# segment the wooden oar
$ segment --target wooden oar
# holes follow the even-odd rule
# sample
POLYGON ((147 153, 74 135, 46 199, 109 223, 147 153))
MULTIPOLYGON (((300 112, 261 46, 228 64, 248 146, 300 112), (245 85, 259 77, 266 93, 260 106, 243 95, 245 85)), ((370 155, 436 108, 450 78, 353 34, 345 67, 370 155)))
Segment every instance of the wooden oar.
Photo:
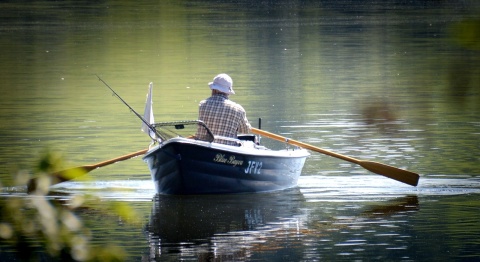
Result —
MULTIPOLYGON (((81 176, 95 169, 132 158, 146 153, 149 149, 146 149, 118 157, 91 165, 87 165, 71 168, 56 172, 50 175, 52 179, 50 185, 52 185, 71 180, 81 176)), ((28 182, 27 187, 27 192, 29 193, 35 191, 37 187, 38 179, 40 178, 33 178, 28 182)))
POLYGON ((269 138, 283 142, 303 148, 321 153, 353 163, 357 164, 370 171, 407 184, 414 186, 417 186, 419 179, 419 175, 416 173, 380 163, 371 161, 360 160, 326 150, 301 142, 297 141, 278 135, 263 130, 252 128, 252 132, 269 138))

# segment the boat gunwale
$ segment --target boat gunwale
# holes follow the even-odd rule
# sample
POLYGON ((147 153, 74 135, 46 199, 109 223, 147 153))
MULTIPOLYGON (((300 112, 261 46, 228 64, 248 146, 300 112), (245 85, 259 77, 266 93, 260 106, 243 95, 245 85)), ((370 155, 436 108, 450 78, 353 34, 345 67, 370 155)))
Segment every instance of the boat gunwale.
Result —
POLYGON ((161 148, 173 143, 190 144, 188 145, 198 146, 214 150, 225 151, 239 154, 255 156, 260 157, 270 157, 293 158, 305 158, 310 156, 310 153, 305 149, 300 148, 290 149, 273 150, 265 148, 259 148, 243 146, 233 146, 212 142, 190 139, 182 137, 175 137, 177 138, 172 138, 154 146, 149 149, 142 158, 143 159, 147 158, 161 148))

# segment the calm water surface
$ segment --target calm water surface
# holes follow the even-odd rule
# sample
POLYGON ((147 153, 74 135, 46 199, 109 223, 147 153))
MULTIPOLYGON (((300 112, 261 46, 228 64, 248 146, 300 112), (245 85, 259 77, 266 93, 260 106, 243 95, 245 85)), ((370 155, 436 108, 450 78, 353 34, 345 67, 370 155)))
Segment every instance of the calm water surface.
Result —
MULTIPOLYGON (((243 104, 253 125, 261 116, 264 129, 352 157, 381 162, 422 174, 419 186, 414 188, 371 173, 357 166, 315 152, 307 161, 298 188, 275 193, 222 196, 156 196, 145 164, 138 158, 113 165, 91 172, 92 182, 76 181, 57 185, 51 198, 61 199, 80 194, 92 194, 105 201, 129 202, 143 218, 141 224, 125 225, 114 216, 95 212, 78 212, 79 216, 98 233, 93 239, 96 244, 114 243, 125 248, 129 261, 224 260, 275 260, 296 261, 335 260, 480 261, 480 227, 477 222, 480 209, 480 81, 479 5, 477 1, 452 1, 294 1, 230 3, 226 1, 146 1, 141 4, 124 1, 104 1, 96 3, 39 1, 34 3, 0 2, 0 122, 0 178, 3 185, 11 185, 11 175, 21 170, 32 170, 42 152, 48 149, 61 152, 67 166, 91 164, 145 148, 150 141, 140 130, 140 121, 100 83, 94 74, 99 75, 139 112, 143 109, 148 83, 154 82, 154 110, 157 121, 188 120, 197 118, 198 102, 209 95, 208 83, 217 73, 226 72, 232 76, 237 94, 232 99, 243 104)), ((27 197, 22 188, 4 187, 1 201, 14 197, 27 197)), ((272 148, 284 148, 277 143, 263 139, 263 143, 272 148)))

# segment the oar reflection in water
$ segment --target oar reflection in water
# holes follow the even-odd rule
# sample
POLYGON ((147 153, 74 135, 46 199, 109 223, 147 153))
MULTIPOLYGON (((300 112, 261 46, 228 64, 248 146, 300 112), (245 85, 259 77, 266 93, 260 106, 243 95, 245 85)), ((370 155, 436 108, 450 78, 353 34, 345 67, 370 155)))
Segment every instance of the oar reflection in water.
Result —
POLYGON ((347 219, 331 217, 331 212, 322 212, 321 203, 308 203, 298 188, 274 193, 209 196, 159 196, 155 197, 149 222, 146 228, 148 232, 150 246, 155 252, 151 253, 152 259, 157 259, 174 254, 179 258, 183 257, 210 258, 220 258, 241 260, 249 257, 255 252, 283 249, 287 246, 303 245, 309 239, 316 239, 322 236, 356 224, 368 223, 368 221, 417 210, 418 206, 418 201, 415 196, 409 197, 396 198, 383 204, 375 205, 347 219))

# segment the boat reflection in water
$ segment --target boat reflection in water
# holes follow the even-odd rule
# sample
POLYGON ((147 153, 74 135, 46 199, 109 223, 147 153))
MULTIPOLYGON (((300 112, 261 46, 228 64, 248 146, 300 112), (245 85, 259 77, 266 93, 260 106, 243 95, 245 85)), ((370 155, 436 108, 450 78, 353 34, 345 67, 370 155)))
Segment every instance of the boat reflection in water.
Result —
POLYGON ((261 193, 225 195, 188 195, 184 196, 168 195, 157 195, 154 199, 151 216, 147 228, 151 250, 150 257, 157 259, 175 252, 179 258, 192 258, 204 260, 215 259, 239 259, 246 258, 270 236, 275 236, 280 232, 298 234, 297 230, 303 222, 301 209, 305 203, 303 196, 298 188, 269 193, 261 193))
POLYGON ((190 259, 201 261, 222 260, 247 260, 260 256, 264 258, 277 259, 287 253, 290 258, 301 257, 309 243, 317 243, 321 236, 332 240, 332 244, 343 241, 343 235, 338 232, 348 226, 377 224, 373 222, 395 215, 405 215, 418 211, 418 200, 416 196, 403 196, 375 204, 367 203, 357 210, 344 210, 344 203, 321 203, 307 202, 298 188, 269 193, 222 195, 157 195, 154 199, 150 220, 146 228, 150 248, 149 255, 151 260, 190 259), (341 212, 350 212, 348 215, 341 212))

